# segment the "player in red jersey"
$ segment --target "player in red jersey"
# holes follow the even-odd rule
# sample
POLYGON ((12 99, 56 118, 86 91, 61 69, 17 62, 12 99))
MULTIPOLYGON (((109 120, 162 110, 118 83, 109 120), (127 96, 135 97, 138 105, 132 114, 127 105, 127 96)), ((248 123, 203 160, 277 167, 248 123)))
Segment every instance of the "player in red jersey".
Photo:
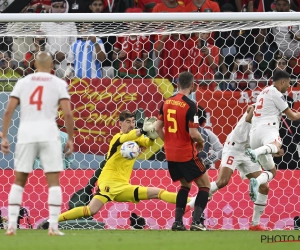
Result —
POLYGON ((208 229, 200 222, 201 215, 207 204, 209 191, 210 187, 209 178, 206 172, 206 169, 198 157, 198 151, 203 149, 203 145, 204 141, 198 130, 199 125, 198 120, 196 104, 187 97, 192 93, 194 86, 194 79, 192 74, 188 72, 184 72, 179 75, 178 88, 178 93, 165 101, 160 110, 160 114, 156 126, 156 131, 164 142, 164 146, 170 175, 173 181, 180 181, 181 187, 178 193, 176 201, 175 221, 172 226, 172 231, 182 231, 187 230, 183 224, 182 219, 186 206, 187 199, 193 180, 199 189, 195 203, 193 221, 190 230, 195 231, 204 231, 208 229))

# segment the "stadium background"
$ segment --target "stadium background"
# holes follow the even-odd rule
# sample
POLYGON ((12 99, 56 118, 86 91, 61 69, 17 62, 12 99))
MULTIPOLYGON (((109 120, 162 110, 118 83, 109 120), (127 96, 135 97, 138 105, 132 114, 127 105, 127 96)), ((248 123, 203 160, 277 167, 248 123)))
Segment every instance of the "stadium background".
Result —
MULTIPOLYGON (((111 136, 119 130, 115 120, 119 111, 126 108, 132 110, 143 108, 146 116, 157 115, 158 108, 163 101, 175 92, 173 82, 166 79, 157 78, 141 79, 75 79, 69 82, 69 89, 74 111, 75 125, 78 129, 75 133, 76 150, 72 166, 62 176, 62 184, 64 192, 63 210, 68 209, 68 202, 71 195, 76 191, 85 186, 95 170, 103 159, 108 147, 111 136)), ((253 90, 235 91, 214 91, 207 89, 198 89, 195 98, 206 109, 208 116, 206 125, 218 135, 222 143, 248 105, 254 103, 259 92, 260 87, 253 90)), ((248 196, 248 187, 247 182, 241 183, 239 175, 235 174, 229 186, 217 193, 209 204, 207 209, 208 225, 213 228, 236 229, 247 229, 252 213, 252 204, 248 196)), ((300 209, 299 197, 300 193, 298 188, 300 176, 298 164, 286 162, 271 185, 270 200, 265 213, 262 218, 262 224, 280 229, 293 224, 293 218, 300 209)), ((159 201, 146 201, 137 205, 126 203, 119 204, 115 203, 109 204, 94 218, 106 223, 109 228, 128 228, 128 219, 132 210, 146 218, 150 227, 155 229, 170 228, 173 218, 174 205, 169 205, 159 201)), ((177 185, 171 182, 166 169, 166 162, 154 152, 161 152, 162 142, 158 141, 157 145, 143 152, 134 166, 132 184, 138 184, 156 186, 176 192, 177 185)), ((41 170, 35 170, 25 190, 23 205, 29 210, 30 215, 33 219, 34 227, 47 216, 47 190, 41 170)), ((2 215, 6 216, 7 196, 13 177, 13 153, 6 156, 1 155, 0 164, 0 175, 1 181, 0 190, 0 207, 2 215)), ((9 132, 13 151, 19 122, 18 113, 15 113, 13 122, 9 132)), ((294 87, 289 90, 294 101, 295 109, 299 109, 300 95, 300 88, 294 87)), ((0 113, 1 118, 8 99, 9 92, 3 92, 0 95, 1 108, 0 113)), ((208 171, 211 178, 216 179, 218 164, 208 171)), ((2 84, 6 91, 13 85, 15 81, 11 80, 2 84)), ((288 136, 288 143, 292 143, 292 139, 288 136)), ((190 194, 194 194, 197 190, 193 189, 190 194)), ((185 221, 188 225, 188 215, 185 221)), ((63 124, 60 119, 59 123, 63 124)))

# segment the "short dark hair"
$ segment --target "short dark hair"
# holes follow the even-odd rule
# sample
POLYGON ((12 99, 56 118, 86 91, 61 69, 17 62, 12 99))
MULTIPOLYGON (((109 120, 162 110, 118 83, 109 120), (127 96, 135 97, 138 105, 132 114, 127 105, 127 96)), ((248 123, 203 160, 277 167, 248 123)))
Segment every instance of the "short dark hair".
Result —
POLYGON ((194 80, 194 77, 192 73, 188 72, 183 72, 179 74, 178 83, 178 84, 181 89, 185 89, 189 88, 192 84, 194 80))
POLYGON ((207 115, 205 110, 202 106, 198 105, 198 113, 197 111, 198 115, 198 120, 200 125, 204 123, 205 121, 206 123, 206 119, 207 115))
POLYGON ((119 120, 122 121, 124 121, 129 118, 135 117, 135 114, 127 110, 125 110, 121 112, 119 116, 119 120))
POLYGON ((96 1, 101 1, 104 5, 104 0, 89 0, 89 5, 91 5, 96 1))
POLYGON ((276 70, 273 75, 273 82, 274 82, 284 79, 288 79, 290 78, 290 74, 288 72, 280 70, 276 70))

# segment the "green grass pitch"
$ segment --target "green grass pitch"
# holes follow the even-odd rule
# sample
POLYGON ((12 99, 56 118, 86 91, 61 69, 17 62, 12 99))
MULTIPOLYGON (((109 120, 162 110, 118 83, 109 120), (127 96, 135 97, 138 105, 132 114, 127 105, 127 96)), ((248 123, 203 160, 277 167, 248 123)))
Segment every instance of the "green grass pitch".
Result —
POLYGON ((200 249, 204 250, 251 250, 270 249, 274 250, 278 249, 283 250, 287 250, 300 249, 300 242, 265 243, 261 243, 261 235, 267 235, 270 237, 280 235, 283 240, 283 235, 289 236, 293 235, 296 240, 300 239, 300 231, 282 231, 260 232, 238 231, 219 231, 197 232, 185 231, 187 232, 174 232, 167 230, 159 230, 161 231, 150 230, 65 230, 66 236, 48 236, 47 231, 41 230, 18 230, 17 236, 4 236, 5 231, 0 229, 0 249, 7 250, 178 250, 200 249))

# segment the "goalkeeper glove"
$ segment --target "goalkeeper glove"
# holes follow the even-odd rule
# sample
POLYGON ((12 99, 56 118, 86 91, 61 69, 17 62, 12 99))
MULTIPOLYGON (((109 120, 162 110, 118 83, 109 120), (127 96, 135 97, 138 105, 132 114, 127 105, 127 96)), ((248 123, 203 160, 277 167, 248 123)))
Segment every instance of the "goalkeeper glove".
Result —
POLYGON ((155 117, 149 117, 151 118, 146 117, 143 124, 143 128, 141 129, 141 133, 145 135, 147 135, 147 132, 155 130, 155 124, 157 120, 157 118, 155 117))
MULTIPOLYGON (((159 135, 157 133, 155 129, 155 128, 154 129, 148 132, 147 131, 147 135, 150 139, 154 140, 157 139, 159 135)), ((155 123, 156 123, 155 121, 154 126, 155 127, 155 123)))

